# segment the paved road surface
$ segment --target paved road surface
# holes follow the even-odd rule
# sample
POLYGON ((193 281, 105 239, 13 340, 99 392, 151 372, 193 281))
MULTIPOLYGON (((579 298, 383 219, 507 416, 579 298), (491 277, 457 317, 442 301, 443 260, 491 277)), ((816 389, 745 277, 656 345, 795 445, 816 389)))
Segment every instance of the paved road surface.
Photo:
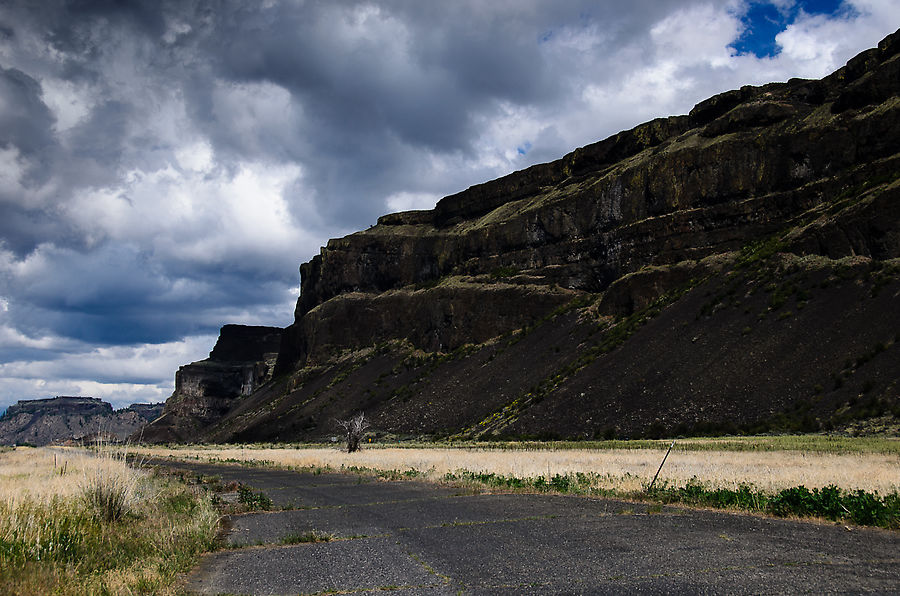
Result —
POLYGON ((178 464, 203 474, 220 476, 224 481, 239 480, 264 492, 279 506, 295 509, 233 516, 227 541, 236 548, 209 554, 189 576, 187 590, 202 594, 303 594, 330 591, 365 594, 391 590, 390 594, 502 594, 841 593, 900 593, 900 533, 827 524, 797 522, 668 507, 658 511, 641 504, 558 495, 503 495, 479 494, 414 482, 386 482, 336 474, 315 475, 244 467, 178 464), (331 533, 336 540, 283 546, 283 537, 312 530, 331 533))

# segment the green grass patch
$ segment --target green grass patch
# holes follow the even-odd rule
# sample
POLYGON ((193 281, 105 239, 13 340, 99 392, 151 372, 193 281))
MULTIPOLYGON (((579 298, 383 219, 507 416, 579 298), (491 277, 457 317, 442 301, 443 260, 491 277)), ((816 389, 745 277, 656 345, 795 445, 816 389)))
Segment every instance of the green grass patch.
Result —
POLYGON ((286 535, 281 539, 281 544, 287 545, 296 544, 328 542, 334 539, 333 535, 329 533, 317 530, 312 530, 300 533, 293 533, 286 535))
POLYGON ((661 486, 647 493, 648 498, 665 503, 676 503, 689 505, 743 510, 764 513, 781 517, 816 517, 836 521, 894 529, 900 528, 900 493, 895 492, 882 496, 877 491, 869 492, 863 490, 847 491, 833 485, 820 488, 809 489, 802 485, 770 494, 758 491, 749 485, 742 485, 736 489, 710 489, 695 479, 680 487, 661 486))
MULTIPOLYGON (((692 437, 678 438, 674 451, 802 451, 816 453, 855 454, 887 454, 900 455, 900 437, 877 436, 863 437, 821 434, 784 434, 780 435, 747 435, 712 437, 692 437)), ((653 449, 665 451, 671 443, 671 439, 621 439, 576 441, 572 440, 466 440, 451 438, 446 440, 434 441, 415 439, 384 442, 377 441, 366 445, 367 449, 391 448, 396 449, 409 449, 438 448, 512 451, 653 449)), ((333 443, 260 443, 236 445, 208 445, 210 452, 235 447, 247 450, 333 448, 333 443)), ((264 461, 255 459, 251 462, 230 458, 213 458, 209 461, 250 465, 265 465, 264 461)), ((311 473, 330 471, 326 468, 313 466, 308 469, 311 473)), ((179 446, 171 444, 172 454, 177 454, 179 446)))
POLYGON ((504 266, 502 267, 498 267, 492 270, 490 275, 494 279, 499 279, 508 278, 516 275, 520 272, 516 267, 508 266, 504 266))
POLYGON ((581 473, 523 478, 490 473, 481 473, 462 470, 444 475, 444 481, 449 483, 476 484, 494 489, 565 494, 575 494, 627 498, 649 501, 658 505, 675 504, 755 512, 781 517, 816 517, 841 522, 850 522, 861 525, 895 529, 900 528, 900 493, 894 492, 883 496, 862 490, 846 491, 834 485, 810 490, 803 486, 785 489, 773 494, 758 490, 749 484, 740 485, 737 489, 710 488, 694 478, 681 487, 663 483, 650 490, 626 492, 597 488, 597 475, 581 473))
MULTIPOLYGON (((818 434, 774 435, 679 438, 674 451, 703 451, 755 452, 800 451, 815 453, 854 454, 887 454, 900 455, 900 438, 880 436, 863 437, 818 434)), ((666 451, 672 439, 588 440, 583 441, 491 440, 453 440, 439 442, 409 441, 393 443, 372 443, 366 448, 444 448, 509 451, 580 450, 615 450, 652 449, 666 451)), ((321 447, 312 444, 307 447, 321 447)))

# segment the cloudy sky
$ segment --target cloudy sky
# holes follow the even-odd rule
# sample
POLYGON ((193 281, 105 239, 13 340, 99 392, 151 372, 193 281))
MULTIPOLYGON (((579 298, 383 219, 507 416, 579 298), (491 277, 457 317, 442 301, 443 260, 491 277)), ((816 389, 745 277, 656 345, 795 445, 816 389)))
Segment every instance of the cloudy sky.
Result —
POLYGON ((3 0, 0 4, 0 411, 18 399, 90 394, 120 406, 139 401, 163 401, 172 391, 176 367, 207 356, 223 323, 289 325, 298 290, 298 266, 328 240, 370 226, 381 213, 432 206, 440 197, 538 162, 547 161, 651 118, 687 112, 698 100, 740 85, 825 75, 900 26, 900 4, 894 0, 771 1, 723 0, 567 0, 175 1, 3 0))

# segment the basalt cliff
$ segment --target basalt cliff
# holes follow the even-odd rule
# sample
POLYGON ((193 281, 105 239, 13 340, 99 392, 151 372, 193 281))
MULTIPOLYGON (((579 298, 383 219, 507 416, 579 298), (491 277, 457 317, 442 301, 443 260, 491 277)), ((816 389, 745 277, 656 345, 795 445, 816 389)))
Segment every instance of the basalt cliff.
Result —
POLYGON ((142 431, 135 439, 150 442, 191 441, 229 413, 240 401, 271 379, 282 337, 282 328, 259 326, 225 325, 221 329, 218 341, 207 359, 182 366, 175 374, 175 391, 167 401, 160 417, 142 431))
POLYGON ((301 269, 301 290, 293 323, 282 332, 272 375, 259 375, 250 392, 231 390, 227 399, 190 402, 185 380, 201 362, 182 368, 166 416, 191 432, 175 434, 158 421, 156 440, 257 441, 321 439, 337 433, 334 421, 364 410, 375 430, 388 436, 531 437, 626 437, 747 431, 845 429, 864 422, 896 428, 900 397, 900 37, 897 32, 823 80, 796 80, 728 91, 698 104, 689 114, 654 120, 564 156, 444 198, 431 210, 385 215, 370 229, 331 241, 301 269))

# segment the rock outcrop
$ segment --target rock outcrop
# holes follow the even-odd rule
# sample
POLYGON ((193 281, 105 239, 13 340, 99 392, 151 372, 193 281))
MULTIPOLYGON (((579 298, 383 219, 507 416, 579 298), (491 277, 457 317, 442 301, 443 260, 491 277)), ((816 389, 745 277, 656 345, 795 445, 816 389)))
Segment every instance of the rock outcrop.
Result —
POLYGON ((204 417, 206 425, 195 439, 236 440, 321 438, 333 432, 333 420, 364 409, 382 431, 396 434, 561 436, 642 435, 722 429, 823 428, 874 415, 900 415, 898 388, 900 225, 900 34, 895 33, 823 80, 793 80, 730 91, 701 102, 687 115, 657 119, 566 155, 443 198, 433 210, 385 215, 371 228, 330 242, 301 269, 301 290, 293 323, 283 332, 274 379, 234 405, 204 417))
POLYGON ((110 404, 96 398, 59 396, 50 399, 22 400, 9 407, 0 420, 0 444, 5 445, 27 444, 38 445, 88 440, 101 435, 104 439, 123 440, 133 433, 139 433, 142 427, 158 417, 162 412, 163 404, 135 404, 120 410, 114 410, 110 404))
POLYGON ((274 327, 231 325, 222 326, 217 342, 207 359, 182 366, 175 374, 175 391, 167 401, 162 415, 136 439, 155 442, 189 440, 207 426, 223 417, 241 398, 249 395, 271 378, 281 341, 282 329, 274 327))

